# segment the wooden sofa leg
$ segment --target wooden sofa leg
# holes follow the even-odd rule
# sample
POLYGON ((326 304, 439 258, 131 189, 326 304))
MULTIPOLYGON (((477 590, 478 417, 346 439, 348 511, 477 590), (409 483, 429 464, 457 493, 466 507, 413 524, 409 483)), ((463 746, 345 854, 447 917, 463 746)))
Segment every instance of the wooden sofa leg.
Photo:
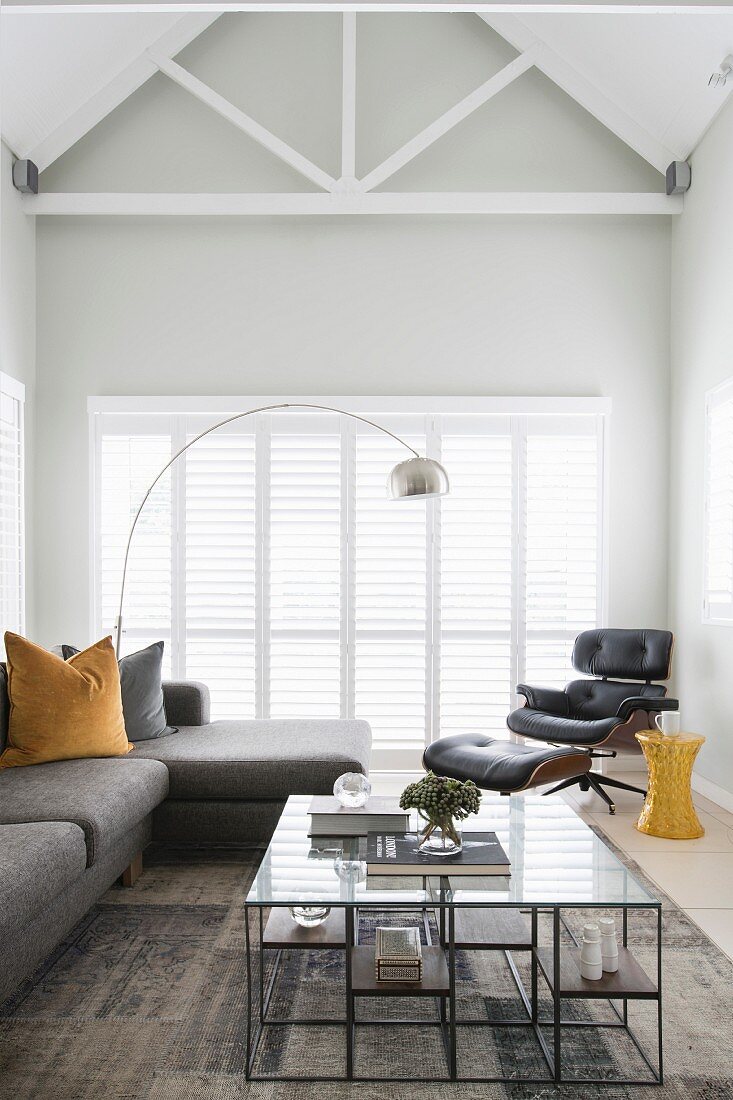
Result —
POLYGON ((143 866, 143 859, 142 852, 138 852, 133 858, 131 862, 122 874, 122 883, 123 887, 132 887, 142 872, 143 866))

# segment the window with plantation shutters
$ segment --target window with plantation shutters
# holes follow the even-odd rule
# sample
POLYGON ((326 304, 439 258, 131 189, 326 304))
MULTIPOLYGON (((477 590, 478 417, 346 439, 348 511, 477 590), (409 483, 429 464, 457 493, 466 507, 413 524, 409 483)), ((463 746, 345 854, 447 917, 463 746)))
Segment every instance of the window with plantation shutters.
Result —
POLYGON ((525 642, 524 666, 527 682, 562 687, 567 680, 575 635, 600 623, 599 547, 599 437, 593 426, 572 420, 555 419, 550 425, 526 421, 523 464, 524 534, 524 594, 520 597, 524 610, 525 642))
MULTIPOLYGON (((426 742, 467 729, 504 737, 517 681, 560 684, 571 676, 570 651, 577 631, 602 622, 603 413, 522 407, 493 413, 474 400, 453 412, 450 399, 411 399, 404 412, 389 407, 389 399, 360 400, 359 410, 420 451, 440 459, 450 474, 451 493, 441 500, 393 502, 386 497, 387 475, 408 454, 397 441, 362 423, 335 414, 294 410, 246 417, 198 441, 173 466, 149 499, 133 541, 125 603, 123 652, 162 638, 166 643, 166 676, 201 679, 210 685, 213 714, 222 718, 364 717, 372 726, 374 767, 416 767, 426 742)), ((125 539, 148 483, 175 452, 226 413, 207 402, 209 412, 159 411, 146 412, 143 398, 138 406, 95 412, 95 610, 97 630, 114 628, 125 539)), ((242 398, 242 410, 259 403, 242 398)))
POLYGON ((24 510, 23 506, 24 484, 24 455, 23 430, 24 386, 0 371, 0 646, 2 650, 2 634, 7 630, 21 633, 24 628, 24 510))
POLYGON ((711 623, 733 623, 733 379, 707 393, 706 402, 706 439, 705 454, 706 474, 703 621, 711 623))

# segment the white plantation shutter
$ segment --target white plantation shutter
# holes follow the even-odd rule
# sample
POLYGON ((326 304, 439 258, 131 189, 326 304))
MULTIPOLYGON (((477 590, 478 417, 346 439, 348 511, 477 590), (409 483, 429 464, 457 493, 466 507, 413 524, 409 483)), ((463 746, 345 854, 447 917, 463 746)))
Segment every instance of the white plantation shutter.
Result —
POLYGON ((24 628, 24 547, 23 524, 24 464, 23 439, 23 418, 24 386, 0 372, 0 651, 2 647, 2 636, 6 629, 20 634, 24 628))
POLYGON ((445 426, 442 442, 442 460, 450 474, 451 492, 441 503, 440 536, 440 735, 470 730, 504 735, 514 687, 512 653, 512 564, 513 558, 512 441, 509 417, 483 424, 481 434, 473 426, 471 434, 451 434, 450 421, 445 426))
POLYGON ((526 434, 524 532, 525 581, 524 594, 526 640, 525 675, 527 682, 561 687, 575 675, 570 659, 575 636, 582 630, 597 626, 600 614, 599 541, 599 437, 594 425, 559 420, 548 430, 547 426, 530 424, 526 434))
POLYGON ((299 431, 294 415, 274 425, 270 440, 269 579, 269 717, 339 717, 341 705, 340 603, 341 597, 341 434, 337 417, 330 432, 314 432, 315 417, 304 418, 299 431))
MULTIPOLYGON (((135 532, 126 593, 124 651, 164 638, 168 675, 201 679, 210 685, 214 717, 360 717, 370 722, 374 739, 373 766, 415 768, 424 745, 439 736, 471 729, 507 737, 506 720, 518 681, 561 684, 572 675, 568 657, 577 632, 600 622, 602 546, 602 416, 385 414, 378 402, 372 417, 420 451, 442 459, 449 473, 452 493, 439 501, 391 502, 385 494, 389 470, 407 455, 397 442, 367 426, 334 415, 292 412, 254 416, 219 430, 187 451, 156 489, 135 532)), ((96 611, 99 628, 111 630, 116 615, 122 557, 131 519, 149 482, 173 452, 218 418, 106 412, 97 416, 96 611)))
POLYGON ((733 380, 708 393, 706 404, 706 466, 704 584, 703 619, 708 622, 733 622, 733 380))
MULTIPOLYGON (((256 602, 255 559, 256 555, 255 438, 253 425, 247 422, 231 425, 203 439, 183 455, 181 468, 185 473, 185 603, 181 639, 185 649, 185 676, 207 683, 216 701, 217 715, 222 718, 253 718, 256 714, 256 602)), ((188 423, 187 440, 204 429, 206 424, 188 423)))
MULTIPOLYGON (((425 744, 428 663, 427 644, 427 556, 426 503, 388 501, 385 488, 390 469, 405 456, 397 444, 386 436, 359 428, 356 437, 356 465, 354 579, 355 716, 371 722, 374 747, 413 748, 425 744)), ((426 438, 411 434, 406 441, 424 454, 426 438)))
MULTIPOLYGON (((98 620, 100 632, 111 633, 114 629, 118 610, 124 551, 133 518, 148 486, 171 455, 171 433, 131 424, 132 432, 104 432, 100 442, 101 491, 98 504, 99 534, 96 547, 98 620)), ((164 674, 170 674, 171 649, 172 579, 171 475, 169 471, 154 489, 138 523, 126 581, 122 654, 133 652, 159 640, 165 641, 164 674)))

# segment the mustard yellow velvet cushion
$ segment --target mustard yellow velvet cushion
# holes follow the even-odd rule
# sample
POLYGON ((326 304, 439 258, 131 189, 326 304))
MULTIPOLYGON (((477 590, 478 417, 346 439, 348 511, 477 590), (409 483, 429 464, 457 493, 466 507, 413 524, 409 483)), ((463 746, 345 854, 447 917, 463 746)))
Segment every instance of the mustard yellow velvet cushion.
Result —
POLYGON ((5 632, 10 710, 7 746, 0 758, 0 769, 75 758, 123 756, 133 748, 127 739, 123 717, 119 670, 111 637, 107 637, 66 661, 16 634, 5 632))

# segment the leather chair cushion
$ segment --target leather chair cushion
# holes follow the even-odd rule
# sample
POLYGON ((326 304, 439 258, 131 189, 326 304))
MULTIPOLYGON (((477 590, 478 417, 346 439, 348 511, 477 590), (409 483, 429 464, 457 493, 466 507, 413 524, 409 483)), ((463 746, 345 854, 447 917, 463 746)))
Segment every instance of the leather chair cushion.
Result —
POLYGON ((661 630, 597 629, 582 632, 576 639, 573 652, 573 667, 583 674, 601 677, 615 677, 633 680, 665 680, 669 678, 673 637, 670 632, 661 630))
MULTIPOLYGON (((572 681, 565 689, 568 700, 568 718, 577 720, 590 721, 615 717, 622 702, 627 698, 638 697, 660 698, 665 696, 666 688, 662 685, 651 685, 587 679, 572 681)), ((540 702, 535 708, 540 711, 545 709, 540 702)))
POLYGON ((525 788, 538 767, 549 761, 561 759, 567 762, 567 778, 588 772, 589 758, 587 754, 572 748, 530 747, 476 733, 462 733, 441 738, 426 748, 424 755, 424 765, 438 774, 465 781, 470 779, 481 789, 511 793, 525 788))
POLYGON ((571 745, 593 746, 601 743, 622 722, 616 717, 593 720, 576 720, 545 713, 529 707, 522 707, 509 714, 507 721, 508 728, 518 734, 538 740, 571 745))

